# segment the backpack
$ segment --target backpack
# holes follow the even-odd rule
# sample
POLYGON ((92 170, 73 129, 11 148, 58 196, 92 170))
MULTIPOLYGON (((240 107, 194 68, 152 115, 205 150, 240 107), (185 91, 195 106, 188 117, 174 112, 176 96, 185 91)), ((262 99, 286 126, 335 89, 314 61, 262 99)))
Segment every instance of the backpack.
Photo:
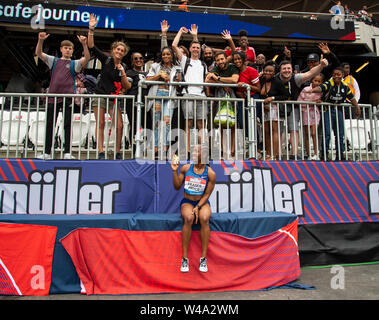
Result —
POLYGON ((95 93, 95 89, 97 81, 97 80, 94 76, 88 75, 84 75, 85 79, 84 85, 85 85, 88 94, 93 94, 95 93))
MULTIPOLYGON (((231 102, 226 100, 227 101, 221 101, 220 103, 220 107, 214 119, 214 124, 216 128, 220 126, 221 127, 225 128, 227 127, 231 128, 235 127, 236 117, 233 106, 231 102)), ((228 94, 223 97, 226 98, 231 98, 229 94, 228 94)))
MULTIPOLYGON (((70 60, 70 66, 71 74, 73 78, 74 82, 74 92, 76 92, 76 83, 75 81, 76 77, 75 64, 75 60, 70 60)), ((54 71, 55 67, 57 63, 60 58, 56 57, 54 57, 53 64, 51 70, 51 75, 54 71)))
MULTIPOLYGON (((185 76, 187 71, 190 64, 191 59, 187 57, 184 69, 182 73, 182 81, 185 82, 185 76)), ((203 67, 203 82, 205 81, 207 69, 207 66, 204 61, 200 60, 203 67)), ((177 86, 177 95, 182 95, 183 86, 177 86)), ((185 86, 184 87, 188 95, 188 88, 189 87, 185 86)), ((202 91, 203 93, 204 91, 204 87, 202 91)))

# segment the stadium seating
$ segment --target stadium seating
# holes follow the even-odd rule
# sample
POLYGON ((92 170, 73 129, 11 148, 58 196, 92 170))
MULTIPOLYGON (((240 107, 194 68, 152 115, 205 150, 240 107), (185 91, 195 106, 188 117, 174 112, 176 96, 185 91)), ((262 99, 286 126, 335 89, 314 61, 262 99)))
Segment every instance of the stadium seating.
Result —
MULTIPOLYGON (((71 143, 72 147, 84 146, 86 142, 89 133, 90 121, 90 115, 88 114, 84 115, 79 113, 75 113, 72 117, 71 143)), ((58 127, 58 136, 61 142, 64 141, 63 119, 61 115, 57 123, 58 127)))
POLYGON ((28 130, 27 117, 27 113, 23 111, 7 111, 3 110, 0 114, 1 119, 0 120, 2 124, 1 129, 1 143, 4 145, 14 146, 17 145, 22 145, 26 136, 28 130))
POLYGON ((35 146, 43 146, 44 142, 45 130, 45 113, 44 111, 40 111, 38 112, 34 111, 30 113, 30 120, 29 135, 29 139, 33 144, 35 146))
POLYGON ((370 141, 370 135, 369 137, 370 127, 370 120, 361 120, 353 119, 351 120, 345 120, 345 133, 346 139, 349 143, 352 150, 366 150, 370 141))

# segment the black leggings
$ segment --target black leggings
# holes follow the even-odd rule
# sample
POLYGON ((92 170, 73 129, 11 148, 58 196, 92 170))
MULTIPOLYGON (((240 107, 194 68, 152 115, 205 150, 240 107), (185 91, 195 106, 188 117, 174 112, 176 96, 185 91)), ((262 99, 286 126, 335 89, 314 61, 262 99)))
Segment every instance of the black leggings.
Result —
MULTIPOLYGON (((56 104, 55 117, 54 114, 54 104, 48 104, 46 115, 46 122, 45 145, 45 153, 50 154, 52 146, 53 131, 53 127, 56 122, 60 109, 63 109, 63 102, 59 102, 56 104)), ((64 153, 70 153, 71 129, 71 113, 72 111, 70 105, 70 101, 66 101, 64 108, 64 122, 64 135, 65 139, 64 148, 64 153)))

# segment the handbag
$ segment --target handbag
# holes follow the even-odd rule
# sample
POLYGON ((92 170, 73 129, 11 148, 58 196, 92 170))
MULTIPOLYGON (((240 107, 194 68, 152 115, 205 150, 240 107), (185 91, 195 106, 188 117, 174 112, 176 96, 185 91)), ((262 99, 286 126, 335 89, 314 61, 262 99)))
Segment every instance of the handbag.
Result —
MULTIPOLYGON (((229 127, 233 128, 235 125, 236 119, 234 109, 232 103, 229 101, 225 100, 220 102, 220 107, 214 118, 214 124, 217 128, 218 126, 222 127, 229 127)), ((225 94, 225 98, 230 98, 230 96, 225 94)))

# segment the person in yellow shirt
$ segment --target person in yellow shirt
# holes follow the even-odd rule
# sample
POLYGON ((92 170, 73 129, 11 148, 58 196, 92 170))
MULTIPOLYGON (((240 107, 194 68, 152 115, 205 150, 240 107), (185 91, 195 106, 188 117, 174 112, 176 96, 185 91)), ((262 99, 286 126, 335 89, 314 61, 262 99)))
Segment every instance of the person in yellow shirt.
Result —
POLYGON ((344 75, 343 82, 347 85, 348 85, 350 89, 354 95, 357 102, 359 102, 361 94, 360 91, 359 85, 356 79, 350 74, 351 70, 349 63, 345 62, 346 63, 342 63, 341 66, 342 67, 344 71, 344 75))

